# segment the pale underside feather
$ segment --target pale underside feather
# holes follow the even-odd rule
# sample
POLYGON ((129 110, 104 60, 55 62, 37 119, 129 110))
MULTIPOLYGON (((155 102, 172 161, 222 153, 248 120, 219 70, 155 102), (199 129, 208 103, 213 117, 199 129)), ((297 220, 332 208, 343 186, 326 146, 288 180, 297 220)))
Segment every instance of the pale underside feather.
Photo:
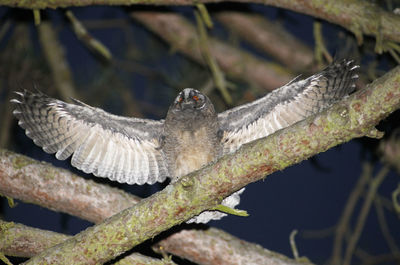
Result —
POLYGON ((75 100, 78 105, 70 104, 49 97, 40 93, 36 94, 26 91, 17 93, 17 98, 11 101, 17 105, 14 114, 19 120, 20 126, 26 130, 26 134, 47 153, 55 153, 57 159, 64 160, 72 155, 71 164, 86 173, 92 173, 97 176, 104 177, 123 183, 136 184, 152 184, 158 181, 163 182, 169 174, 164 161, 164 155, 159 148, 159 138, 162 132, 163 121, 157 121, 142 119, 120 117, 108 113, 100 109, 94 108, 75 100))
POLYGON ((314 75, 304 80, 296 81, 297 79, 282 87, 275 90, 264 97, 252 102, 226 111, 218 115, 220 125, 220 129, 223 133, 222 139, 223 151, 224 154, 232 152, 239 148, 244 144, 269 135, 277 131, 322 111, 353 91, 355 87, 355 82, 359 76, 354 73, 358 67, 352 64, 352 61, 343 60, 343 61, 333 63, 320 73, 314 75))

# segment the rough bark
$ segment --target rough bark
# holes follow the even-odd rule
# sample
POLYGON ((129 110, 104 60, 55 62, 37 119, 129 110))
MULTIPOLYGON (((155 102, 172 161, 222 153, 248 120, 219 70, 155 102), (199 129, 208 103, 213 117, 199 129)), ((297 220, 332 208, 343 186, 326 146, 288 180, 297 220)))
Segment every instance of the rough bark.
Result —
POLYGON ((65 169, 56 168, 45 162, 38 162, 33 159, 4 150, 0 150, 0 193, 6 196, 19 199, 26 202, 31 202, 50 209, 56 211, 64 212, 92 222, 98 222, 138 202, 140 199, 132 195, 125 193, 120 190, 96 183, 78 176, 65 169))
MULTIPOLYGON (((11 222, 7 222, 0 220, 0 252, 10 256, 23 257, 31 257, 41 252, 50 247, 62 242, 71 237, 71 236, 66 235, 50 231, 35 228, 11 222)), ((125 264, 161 265, 174 265, 174 262, 167 260, 161 260, 144 256, 138 253, 134 253, 123 258, 114 264, 122 265, 125 264)))
MULTIPOLYGON (((0 150, 0 193, 4 195, 46 207, 53 210, 66 213, 97 223, 137 203, 141 199, 115 188, 95 182, 73 174, 67 170, 55 167, 48 163, 40 162, 25 156, 4 150, 0 150)), ((0 252, 13 256, 31 257, 49 247, 61 242, 64 237, 56 235, 52 240, 41 242, 55 233, 39 230, 46 234, 35 237, 39 233, 29 232, 24 235, 9 229, 8 236, 0 236, 5 241, 0 241, 0 252)), ((169 242, 171 237, 162 240, 163 251, 186 258, 199 264, 205 258, 188 248, 177 247, 175 243, 188 246, 195 243, 202 246, 201 251, 212 253, 216 256, 222 257, 227 254, 222 248, 214 249, 213 245, 202 243, 202 239, 208 239, 207 231, 200 230, 194 232, 193 236, 188 236, 188 231, 184 230, 174 234, 172 239, 173 243, 169 242)), ((249 246, 246 251, 258 252, 258 258, 264 253, 263 259, 264 263, 270 263, 271 259, 275 260, 282 255, 266 250, 261 251, 257 244, 245 243, 249 246)), ((229 255, 239 256, 245 254, 241 248, 237 249, 240 244, 229 245, 230 250, 229 255)), ((214 232, 214 242, 227 245, 224 238, 218 239, 214 232)), ((294 261, 283 256, 281 263, 285 264, 285 261, 292 265, 294 261)), ((218 260, 214 259, 209 264, 219 265, 218 260)), ((227 235, 227 233, 213 228, 222 235, 227 235)), ((10 228, 3 226, 2 230, 10 228)), ((241 244, 245 242, 240 240, 241 244)))
POLYGON ((29 260, 26 264, 63 264, 67 263, 82 264, 94 264, 107 261, 167 229, 188 219, 202 211, 215 207, 221 202, 224 197, 252 182, 259 180, 276 171, 301 161, 311 156, 354 138, 366 135, 378 137, 382 135, 373 128, 378 122, 400 107, 400 67, 397 67, 362 90, 335 105, 330 109, 318 115, 314 116, 265 138, 253 142, 244 146, 234 154, 228 155, 200 170, 183 177, 177 182, 154 195, 141 201, 135 205, 78 234, 65 242, 47 250, 29 260))

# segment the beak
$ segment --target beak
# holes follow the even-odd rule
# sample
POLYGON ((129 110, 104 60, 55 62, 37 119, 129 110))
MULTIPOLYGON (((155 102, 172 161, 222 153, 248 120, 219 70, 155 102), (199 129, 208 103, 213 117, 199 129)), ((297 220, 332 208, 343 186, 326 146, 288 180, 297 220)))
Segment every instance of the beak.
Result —
POLYGON ((186 100, 180 103, 180 107, 182 110, 191 109, 193 108, 193 102, 189 101, 190 100, 186 101, 186 100))

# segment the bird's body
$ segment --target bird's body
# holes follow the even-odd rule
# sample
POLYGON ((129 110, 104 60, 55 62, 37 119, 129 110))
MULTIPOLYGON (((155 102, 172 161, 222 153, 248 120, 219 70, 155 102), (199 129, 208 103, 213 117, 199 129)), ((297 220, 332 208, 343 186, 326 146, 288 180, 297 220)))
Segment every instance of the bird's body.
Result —
POLYGON ((162 149, 167 161, 168 168, 173 181, 189 173, 198 169, 216 159, 221 155, 221 149, 220 140, 218 136, 219 127, 217 114, 208 98, 197 91, 193 89, 185 89, 179 95, 175 101, 170 107, 165 120, 162 143, 162 149), (202 108, 195 108, 195 104, 201 100, 202 108), (192 98, 197 96, 197 101, 192 98))
MULTIPOLYGON (((169 109, 165 120, 158 121, 145 119, 129 118, 113 115, 75 100, 73 104, 50 98, 41 93, 35 94, 28 91, 17 92, 18 98, 11 101, 17 104, 13 113, 19 120, 19 125, 25 129, 28 136, 48 153, 56 153, 56 157, 62 160, 72 156, 71 164, 87 173, 128 184, 139 184, 161 182, 168 177, 174 182, 183 176, 206 165, 224 155, 234 151, 244 144, 268 135, 293 124, 325 109, 351 92, 354 88, 354 83, 358 76, 353 72, 359 66, 354 66, 351 61, 344 61, 334 63, 321 72, 303 80, 295 80, 260 99, 218 114, 208 97, 195 89, 187 88, 180 92, 169 109)), ((207 222, 212 219, 218 219, 226 214, 206 211, 190 220, 196 222, 207 222)), ((239 203, 241 190, 224 199, 223 204, 229 207, 234 207, 239 203)))

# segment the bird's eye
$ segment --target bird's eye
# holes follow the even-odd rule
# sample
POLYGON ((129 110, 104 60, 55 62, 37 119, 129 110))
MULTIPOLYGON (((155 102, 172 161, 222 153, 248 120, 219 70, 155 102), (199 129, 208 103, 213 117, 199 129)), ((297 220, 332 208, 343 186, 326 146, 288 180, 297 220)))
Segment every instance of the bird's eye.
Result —
POLYGON ((195 95, 196 96, 191 97, 196 101, 200 100, 199 99, 199 97, 195 95))

